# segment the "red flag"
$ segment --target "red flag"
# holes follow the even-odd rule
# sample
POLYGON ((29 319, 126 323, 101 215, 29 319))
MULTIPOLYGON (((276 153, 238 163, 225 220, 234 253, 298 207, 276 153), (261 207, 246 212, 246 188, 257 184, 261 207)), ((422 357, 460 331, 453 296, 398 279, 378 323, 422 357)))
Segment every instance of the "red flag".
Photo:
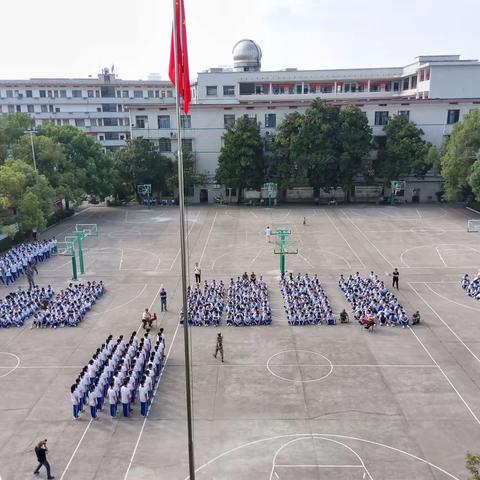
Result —
POLYGON ((174 36, 174 30, 172 27, 170 60, 169 69, 169 78, 176 87, 179 95, 184 100, 183 109, 186 115, 188 114, 191 97, 191 91, 189 73, 187 39, 185 17, 184 0, 176 0, 176 9, 174 21, 176 22, 176 38, 178 69, 178 85, 175 85, 175 59, 174 36))

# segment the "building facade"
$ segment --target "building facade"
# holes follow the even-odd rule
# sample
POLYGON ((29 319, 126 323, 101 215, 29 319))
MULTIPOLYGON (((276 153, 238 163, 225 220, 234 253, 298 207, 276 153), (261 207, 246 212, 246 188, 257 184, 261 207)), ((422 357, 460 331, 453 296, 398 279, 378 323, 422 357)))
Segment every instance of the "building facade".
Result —
POLYGON ((80 128, 97 141, 106 149, 113 150, 125 146, 132 133, 131 115, 125 105, 153 105, 172 104, 174 100, 174 89, 169 81, 128 81, 117 78, 115 74, 105 69, 96 78, 76 79, 40 79, 18 80, 0 80, 0 114, 22 112, 32 116, 37 126, 47 123, 53 123, 57 125, 72 125, 80 128))
MULTIPOLYGON (((181 117, 185 147, 192 151, 197 172, 205 174, 210 181, 189 193, 192 201, 212 201, 217 196, 225 193, 223 188, 214 182, 225 126, 232 125, 241 115, 256 119, 260 126, 262 136, 274 135, 277 127, 288 113, 295 111, 304 112, 314 98, 320 98, 338 105, 355 105, 365 112, 375 137, 384 136, 383 129, 391 116, 404 115, 414 122, 424 131, 426 140, 439 147, 452 130, 453 126, 472 110, 480 106, 480 62, 476 60, 463 60, 457 55, 420 56, 412 63, 403 67, 323 70, 299 70, 292 68, 276 71, 261 71, 262 51, 253 40, 241 40, 233 48, 233 68, 212 68, 200 73, 192 85, 192 102, 189 115, 181 117)), ((108 149, 122 148, 130 138, 145 138, 153 142, 162 154, 173 156, 177 149, 174 89, 169 81, 131 81, 119 79, 107 68, 97 78, 79 79, 35 79, 18 81, 0 80, 0 113, 24 112, 32 115, 37 126, 49 121, 59 125, 76 125, 108 149)))
MULTIPOLYGON (((405 115, 424 131, 426 140, 439 147, 452 130, 453 126, 472 110, 480 106, 480 63, 476 60, 462 60, 458 55, 420 56, 412 64, 402 67, 334 70, 315 70, 301 71, 291 68, 278 71, 261 71, 261 50, 252 40, 241 40, 233 49, 233 69, 213 68, 199 74, 192 86, 192 103, 189 116, 181 118, 186 146, 194 155, 197 171, 206 174, 210 182, 190 193, 195 201, 211 201, 224 190, 213 182, 225 126, 234 124, 239 117, 244 116, 257 119, 263 136, 273 135, 285 116, 293 111, 304 112, 314 98, 321 98, 338 105, 355 105, 365 112, 375 137, 384 136, 383 128, 393 115, 405 115)), ((128 105, 133 121, 132 136, 150 139, 166 155, 173 155, 177 148, 174 105, 153 104, 147 105, 128 105)), ((433 193, 429 191, 422 200, 430 199, 433 193)), ((438 189, 438 181, 432 190, 438 189)))

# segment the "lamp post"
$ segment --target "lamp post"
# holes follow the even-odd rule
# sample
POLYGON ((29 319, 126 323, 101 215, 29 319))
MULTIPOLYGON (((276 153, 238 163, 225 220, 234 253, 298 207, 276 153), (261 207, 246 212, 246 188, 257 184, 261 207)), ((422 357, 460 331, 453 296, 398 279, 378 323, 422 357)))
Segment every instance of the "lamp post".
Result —
POLYGON ((32 151, 32 155, 34 170, 37 171, 36 160, 34 144, 33 139, 33 134, 36 133, 36 130, 30 128, 23 133, 28 133, 30 136, 31 147, 32 151))

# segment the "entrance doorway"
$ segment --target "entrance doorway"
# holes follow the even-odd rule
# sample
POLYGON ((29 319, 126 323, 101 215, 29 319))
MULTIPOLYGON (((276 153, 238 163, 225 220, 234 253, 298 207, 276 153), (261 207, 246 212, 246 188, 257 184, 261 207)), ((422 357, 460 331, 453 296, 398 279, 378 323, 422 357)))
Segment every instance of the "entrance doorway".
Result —
POLYGON ((205 203, 208 202, 208 190, 206 189, 200 189, 200 192, 199 199, 201 203, 205 203))

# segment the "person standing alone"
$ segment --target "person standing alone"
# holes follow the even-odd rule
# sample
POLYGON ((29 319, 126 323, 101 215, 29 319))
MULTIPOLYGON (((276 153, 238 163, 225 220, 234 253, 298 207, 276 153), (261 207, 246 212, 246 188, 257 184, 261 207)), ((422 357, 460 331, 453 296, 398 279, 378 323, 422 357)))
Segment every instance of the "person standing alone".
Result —
POLYGON ((162 287, 160 293, 161 311, 167 311, 167 294, 166 290, 162 287))
POLYGON ((269 243, 270 243, 271 231, 270 227, 268 225, 265 230, 265 234, 266 242, 269 243))
POLYGON ((217 337, 215 353, 213 356, 216 358, 217 358, 217 354, 220 353, 220 355, 222 363, 224 363, 223 343, 223 337, 221 333, 218 333, 217 337))
POLYGON ((399 289, 399 272, 397 268, 395 268, 392 274, 392 287, 399 289))
POLYGON ((37 467, 33 473, 37 476, 41 467, 44 466, 47 472, 47 480, 53 480, 55 477, 51 475, 51 471, 49 463, 47 460, 46 456, 48 449, 46 445, 48 439, 46 439, 39 442, 35 448, 35 452, 37 459, 39 463, 37 467))
POLYGON ((202 283, 201 282, 201 270, 199 267, 198 263, 195 263, 194 269, 195 281, 198 284, 202 283))

